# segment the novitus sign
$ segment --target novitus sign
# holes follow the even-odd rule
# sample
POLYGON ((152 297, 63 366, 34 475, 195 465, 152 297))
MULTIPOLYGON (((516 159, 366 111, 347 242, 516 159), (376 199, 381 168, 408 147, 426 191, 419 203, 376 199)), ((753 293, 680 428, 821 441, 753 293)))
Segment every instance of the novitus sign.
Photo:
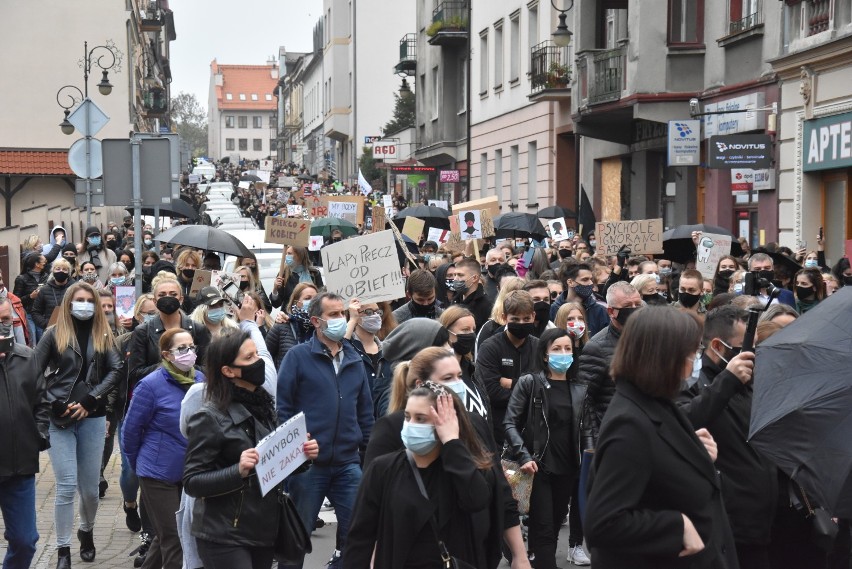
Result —
POLYGON ((852 113, 846 113, 804 122, 803 159, 803 171, 816 171, 828 169, 845 168, 852 166, 852 113))

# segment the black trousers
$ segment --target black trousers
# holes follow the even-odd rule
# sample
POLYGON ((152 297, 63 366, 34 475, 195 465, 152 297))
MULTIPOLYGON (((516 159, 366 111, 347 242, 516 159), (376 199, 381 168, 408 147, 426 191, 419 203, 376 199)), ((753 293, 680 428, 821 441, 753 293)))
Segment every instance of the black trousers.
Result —
POLYGON ((143 569, 181 569, 183 562, 182 548, 178 531, 175 513, 180 507, 181 487, 151 478, 140 477, 140 483, 145 499, 146 509, 156 533, 143 565, 143 569))
POLYGON ((540 470, 535 476, 530 497, 530 509, 528 519, 528 543, 529 551, 535 555, 533 566, 537 569, 557 569, 556 558, 557 539, 562 522, 568 512, 568 505, 577 484, 576 477, 569 475, 564 476, 546 473, 540 470))
POLYGON ((273 548, 247 547, 220 544, 202 539, 196 539, 198 551, 205 569, 271 569, 274 554, 273 548))

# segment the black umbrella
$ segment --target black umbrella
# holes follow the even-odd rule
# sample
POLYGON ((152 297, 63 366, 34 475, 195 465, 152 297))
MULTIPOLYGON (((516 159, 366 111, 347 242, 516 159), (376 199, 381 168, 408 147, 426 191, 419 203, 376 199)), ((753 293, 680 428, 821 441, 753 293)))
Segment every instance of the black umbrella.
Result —
POLYGON ((413 217, 421 219, 425 222, 424 228, 432 227, 449 230, 450 228, 449 216, 452 215, 447 210, 434 206, 419 204, 406 208, 397 213, 393 218, 394 223, 401 229, 407 217, 413 217))
POLYGON ((302 173, 304 174, 300 174, 297 178, 298 180, 307 181, 314 181, 314 179, 312 176, 302 173))
POLYGON ((238 239, 225 231, 204 225, 182 225, 168 230, 155 237, 155 241, 184 245, 195 248, 238 256, 254 258, 254 254, 238 239))
POLYGON ((759 253, 764 253, 768 255, 772 258, 774 267, 776 270, 780 267, 784 267, 788 272, 790 276, 794 275, 804 267, 790 257, 782 253, 768 250, 764 248, 759 248, 752 251, 752 255, 759 253))
POLYGON ((546 232, 540 220, 534 214, 516 212, 512 212, 497 216, 493 220, 496 238, 530 238, 540 241, 547 237, 546 232))
MULTIPOLYGON (((195 220, 200 216, 191 206, 181 199, 172 199, 170 203, 159 206, 159 215, 174 218, 183 218, 195 220)), ((147 215, 152 216, 156 215, 154 207, 146 206, 141 207, 141 215, 147 215)), ((126 210, 133 214, 133 207, 127 207, 126 210)))
POLYGON ((661 257, 675 262, 685 263, 695 259, 696 247, 692 240, 692 232, 697 231, 703 233, 710 233, 729 236, 732 238, 731 249, 731 255, 738 257, 743 254, 741 246, 730 230, 715 226, 703 224, 695 224, 693 225, 682 225, 664 232, 662 236, 664 252, 661 257))
POLYGON ((767 340, 758 347, 755 369, 754 390, 749 437, 751 445, 769 458, 804 489, 814 502, 826 508, 835 516, 846 518, 852 517, 852 384, 852 317, 852 287, 844 287, 767 340))
POLYGON ((243 174, 240 178, 241 183, 242 182, 258 182, 263 180, 259 177, 253 174, 243 174))
POLYGON ((560 206, 549 206, 538 211, 536 215, 540 218, 549 219, 553 219, 563 217, 567 219, 570 218, 576 218, 575 212, 567 208, 560 206))

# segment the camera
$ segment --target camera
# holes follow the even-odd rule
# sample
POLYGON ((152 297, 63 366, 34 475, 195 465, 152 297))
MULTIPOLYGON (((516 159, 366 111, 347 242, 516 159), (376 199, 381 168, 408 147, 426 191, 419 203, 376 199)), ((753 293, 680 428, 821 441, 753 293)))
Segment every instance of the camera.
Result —
POLYGON ((769 296, 774 297, 777 290, 774 284, 759 271, 749 271, 744 276, 744 280, 743 295, 758 296, 761 290, 766 289, 769 296))
POLYGON ((700 109, 699 100, 696 98, 691 98, 689 101, 689 109, 690 115, 694 117, 700 113, 700 109))

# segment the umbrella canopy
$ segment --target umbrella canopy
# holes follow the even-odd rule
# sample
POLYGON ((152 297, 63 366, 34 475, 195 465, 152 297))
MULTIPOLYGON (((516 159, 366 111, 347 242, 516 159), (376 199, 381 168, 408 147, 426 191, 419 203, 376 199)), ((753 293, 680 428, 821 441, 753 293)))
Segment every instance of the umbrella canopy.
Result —
POLYGON ((167 230, 155 237, 155 241, 184 245, 195 248, 243 257, 249 257, 254 258, 255 256, 240 240, 225 231, 204 225, 181 225, 167 230))
POLYGON ((720 227, 703 224, 695 224, 693 225, 682 225, 664 232, 662 236, 664 252, 663 258, 676 262, 685 263, 695 259, 696 247, 692 240, 693 231, 723 235, 732 236, 731 255, 738 257, 743 254, 742 248, 730 230, 720 227))
POLYGON ((852 287, 844 287, 767 340, 758 347, 755 367, 754 388, 749 437, 750 443, 805 489, 815 502, 842 518, 852 517, 852 422, 852 352, 852 318, 852 287))
POLYGON ((425 223, 424 227, 432 227, 449 230, 451 225, 448 218, 451 214, 446 209, 428 205, 418 204, 413 206, 406 208, 397 213, 393 218, 394 223, 401 229, 407 217, 413 217, 422 219, 425 223))
POLYGON ((357 226, 348 220, 343 218, 329 218, 327 217, 314 219, 311 224, 310 235, 317 236, 322 236, 327 239, 335 229, 340 230, 344 238, 359 234, 357 226))
POLYGON ((764 248, 759 248, 752 251, 752 255, 756 253, 764 253, 768 255, 772 258, 775 271, 782 267, 788 272, 791 277, 793 275, 803 268, 803 267, 790 257, 782 253, 773 251, 769 251, 764 248))
MULTIPOLYGON (((196 219, 200 216, 191 206, 181 199, 172 199, 169 205, 164 204, 159 207, 159 215, 174 218, 196 219)), ((156 214, 153 207, 145 206, 141 208, 141 215, 147 215, 152 216, 156 214)), ((127 206, 126 210, 132 214, 134 209, 127 206)))
POLYGON ((314 178, 311 176, 303 173, 298 176, 297 179, 303 181, 314 181, 314 178))
POLYGON ((259 177, 253 174, 243 174, 240 178, 241 183, 242 182, 258 182, 263 180, 259 177))
POLYGON ((540 241, 547 237, 546 232, 540 220, 534 214, 516 212, 512 212, 497 216, 493 220, 496 238, 530 238, 540 241))
POLYGON ((549 206, 538 211, 536 215, 540 218, 549 219, 554 219, 562 217, 566 218, 575 218, 577 217, 575 212, 567 208, 559 206, 549 206))

